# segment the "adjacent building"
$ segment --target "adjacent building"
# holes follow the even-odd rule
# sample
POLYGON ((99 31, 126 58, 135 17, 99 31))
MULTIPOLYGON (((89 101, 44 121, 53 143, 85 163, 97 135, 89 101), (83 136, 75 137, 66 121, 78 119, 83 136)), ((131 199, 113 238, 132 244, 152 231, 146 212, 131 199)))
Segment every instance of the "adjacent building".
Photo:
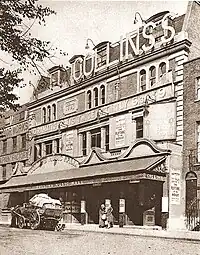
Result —
POLYGON ((196 59, 188 61, 184 64, 184 130, 183 157, 183 172, 185 177, 186 191, 186 208, 187 224, 189 229, 193 229, 200 218, 200 204, 199 181, 200 177, 199 173, 200 159, 200 113, 199 109, 200 91, 200 58, 196 58, 196 59))
MULTIPOLYGON (((113 44, 108 41, 101 42, 93 47, 92 51, 85 55, 75 55, 70 60, 70 67, 56 66, 49 69, 49 77, 41 77, 31 100, 27 105, 28 113, 28 159, 24 167, 13 172, 12 177, 0 187, 1 211, 5 210, 18 203, 20 196, 21 202, 25 202, 36 193, 47 193, 52 197, 61 199, 64 210, 64 221, 68 223, 98 224, 98 211, 101 203, 113 204, 115 224, 124 225, 158 225, 169 228, 185 228, 185 173, 182 169, 183 121, 183 85, 184 63, 197 57, 200 50, 199 44, 200 7, 198 2, 189 2, 186 14, 178 16, 168 12, 157 13, 144 22, 142 19, 135 24, 134 31, 122 36, 117 43, 113 44)), ((93 41, 88 38, 87 47, 93 41)))

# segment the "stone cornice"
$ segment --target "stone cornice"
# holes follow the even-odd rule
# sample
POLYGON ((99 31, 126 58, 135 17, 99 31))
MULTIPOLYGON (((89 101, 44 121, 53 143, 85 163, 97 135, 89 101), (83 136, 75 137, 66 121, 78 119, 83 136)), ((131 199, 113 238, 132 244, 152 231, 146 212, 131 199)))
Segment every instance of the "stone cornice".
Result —
POLYGON ((121 62, 123 63, 116 64, 107 68, 103 73, 97 74, 93 77, 88 80, 85 80, 79 83, 67 88, 58 91, 53 94, 46 95, 46 96, 35 101, 29 102, 27 105, 29 109, 33 108, 59 98, 66 95, 71 94, 79 90, 105 80, 113 76, 118 75, 119 71, 122 73, 129 70, 137 67, 147 63, 163 57, 177 52, 183 50, 189 51, 189 47, 191 46, 191 42, 189 40, 185 39, 181 41, 164 47, 144 55, 144 56, 139 57, 128 61, 129 60, 121 62), (116 66, 118 66, 118 70, 117 70, 116 66))

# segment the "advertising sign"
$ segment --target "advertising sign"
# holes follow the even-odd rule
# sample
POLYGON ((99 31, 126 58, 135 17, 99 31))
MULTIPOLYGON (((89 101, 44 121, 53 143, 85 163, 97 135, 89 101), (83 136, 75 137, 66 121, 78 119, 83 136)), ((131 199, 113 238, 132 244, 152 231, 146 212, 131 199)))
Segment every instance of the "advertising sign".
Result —
POLYGON ((173 204, 179 205, 180 203, 180 186, 181 178, 181 174, 180 170, 176 170, 172 169, 170 179, 170 203, 173 204))
POLYGON ((73 134, 73 130, 71 131, 66 132, 65 137, 65 148, 67 152, 69 151, 73 151, 73 138, 74 140, 73 134))
POLYGON ((125 213, 125 199, 119 199, 119 213, 125 213))
POLYGON ((117 146, 121 146, 125 145, 125 116, 120 116, 116 118, 116 123, 115 138, 115 145, 117 146))

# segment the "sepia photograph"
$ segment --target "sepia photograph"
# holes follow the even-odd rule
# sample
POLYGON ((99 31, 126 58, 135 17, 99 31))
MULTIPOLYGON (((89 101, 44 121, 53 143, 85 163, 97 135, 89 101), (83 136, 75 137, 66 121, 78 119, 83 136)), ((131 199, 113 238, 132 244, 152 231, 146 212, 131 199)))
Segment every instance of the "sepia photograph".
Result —
POLYGON ((177 255, 200 255, 200 1, 178 0, 174 1, 84 0, 0 0, 0 255, 177 255))

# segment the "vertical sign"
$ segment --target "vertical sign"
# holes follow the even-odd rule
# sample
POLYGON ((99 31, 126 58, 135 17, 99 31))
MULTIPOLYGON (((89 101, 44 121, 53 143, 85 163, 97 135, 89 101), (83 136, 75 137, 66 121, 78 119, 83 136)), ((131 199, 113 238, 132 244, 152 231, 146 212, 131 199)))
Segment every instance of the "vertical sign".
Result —
POLYGON ((181 178, 181 174, 180 170, 176 170, 172 169, 171 172, 171 176, 170 180, 171 178, 170 187, 170 203, 173 204, 179 205, 180 203, 180 186, 181 178))
POLYGON ((86 201, 85 200, 81 200, 81 213, 86 213, 86 201))
POLYGON ((119 213, 125 213, 125 199, 119 199, 119 213))
POLYGON ((73 134, 73 130, 71 131, 66 132, 65 141, 65 148, 67 152, 72 151, 73 151, 73 138, 74 140, 73 134))
POLYGON ((116 118, 116 123, 115 138, 115 145, 117 146, 121 146, 125 145, 125 116, 120 116, 116 118))
POLYGON ((167 213, 169 211, 168 206, 168 197, 162 197, 162 211, 163 213, 167 213))

